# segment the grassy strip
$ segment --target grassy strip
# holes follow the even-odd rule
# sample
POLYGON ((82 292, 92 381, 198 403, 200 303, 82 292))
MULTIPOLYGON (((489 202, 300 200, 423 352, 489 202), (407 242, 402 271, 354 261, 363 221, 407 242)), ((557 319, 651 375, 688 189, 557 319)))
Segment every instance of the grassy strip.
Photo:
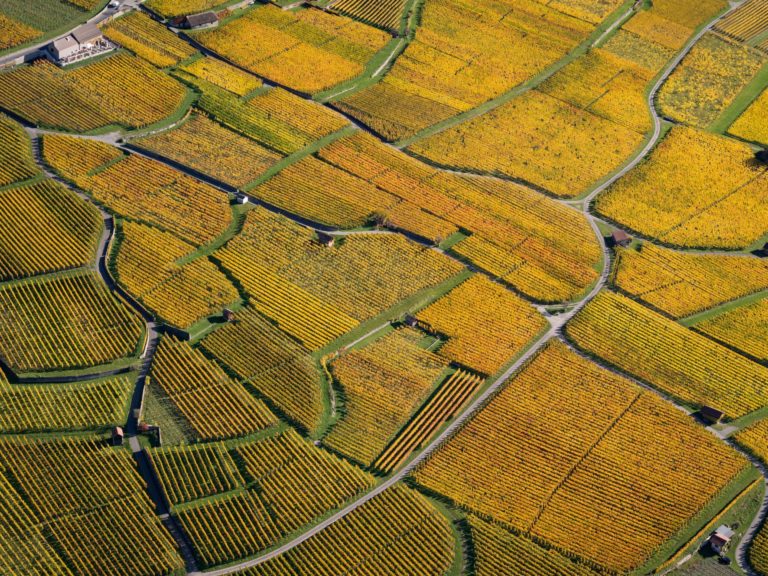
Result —
POLYGON ((727 424, 739 430, 743 430, 751 425, 768 417, 768 407, 761 408, 734 420, 727 424))
POLYGON ((594 30, 584 41, 558 61, 546 68, 530 79, 495 98, 488 101, 476 107, 433 125, 418 132, 414 135, 394 143, 398 148, 405 148, 417 141, 428 137, 493 110, 541 84, 570 63, 587 52, 598 39, 615 23, 624 19, 628 10, 632 9, 635 0, 627 0, 594 30))
POLYGON ((316 141, 300 150, 285 157, 270 167, 256 179, 241 187, 242 191, 247 193, 268 180, 287 167, 315 153, 322 148, 345 136, 352 134, 358 129, 353 126, 349 125, 316 141))
POLYGON ((370 332, 376 327, 398 318, 410 311, 425 307, 446 294, 471 276, 472 272, 467 269, 464 269, 457 274, 434 287, 424 289, 405 299, 374 317, 361 323, 354 329, 312 354, 317 359, 337 351, 370 332))
POLYGON ((678 320, 678 322, 684 326, 689 327, 693 326, 699 323, 724 314, 734 309, 749 305, 768 297, 768 289, 735 299, 720 305, 678 320))
POLYGON ((742 90, 733 101, 708 128, 708 131, 718 133, 725 133, 734 122, 762 92, 768 85, 768 62, 766 62, 753 78, 742 90))
POLYGON ((722 512, 727 511, 728 507, 754 482, 762 478, 757 469, 750 465, 741 472, 703 508, 674 536, 659 547, 643 566, 634 571, 633 574, 649 574, 656 571, 681 548, 687 546, 703 530, 722 512))

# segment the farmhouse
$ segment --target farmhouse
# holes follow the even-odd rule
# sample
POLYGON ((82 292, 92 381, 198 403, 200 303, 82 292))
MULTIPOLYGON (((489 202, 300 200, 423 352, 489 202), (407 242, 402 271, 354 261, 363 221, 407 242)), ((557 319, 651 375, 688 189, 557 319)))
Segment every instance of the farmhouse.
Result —
POLYGON ((713 551, 720 555, 724 554, 726 552, 735 533, 731 528, 725 525, 721 525, 709 538, 709 544, 713 551))
POLYGON ((213 12, 207 12, 185 16, 181 21, 180 26, 186 29, 197 29, 213 27, 218 24, 218 16, 213 12))
POLYGON ((49 46, 49 52, 57 64, 64 65, 89 58, 114 49, 114 45, 104 38, 99 28, 93 24, 87 23, 77 28, 70 34, 54 41, 49 46))

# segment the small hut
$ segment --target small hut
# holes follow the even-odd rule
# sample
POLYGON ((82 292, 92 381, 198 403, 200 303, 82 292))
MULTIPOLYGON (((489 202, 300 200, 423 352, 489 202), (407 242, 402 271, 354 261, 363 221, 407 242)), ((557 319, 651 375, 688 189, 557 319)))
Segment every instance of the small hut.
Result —
POLYGON ((317 231, 317 239, 318 243, 326 247, 331 248, 335 245, 335 237, 332 235, 321 231, 317 231))
POLYGON ((612 242, 614 246, 620 246, 624 247, 629 246, 632 240, 632 237, 622 230, 615 230, 611 236, 612 242))
POLYGON ((218 17, 214 12, 208 11, 203 13, 188 15, 181 21, 181 27, 187 29, 196 29, 207 28, 215 26, 218 24, 218 17))
POLYGON ((761 149, 755 153, 755 158, 759 161, 763 163, 768 164, 768 150, 764 149, 761 149))
POLYGON ((122 446, 124 441, 124 432, 122 427, 118 426, 113 428, 111 438, 111 444, 114 446, 122 446))
POLYGON ((229 323, 233 323, 236 321, 236 317, 235 312, 230 309, 224 309, 223 314, 224 321, 229 323))
POLYGON ((724 416, 723 412, 714 408, 706 405, 701 407, 699 414, 702 420, 711 425, 719 424, 724 416))

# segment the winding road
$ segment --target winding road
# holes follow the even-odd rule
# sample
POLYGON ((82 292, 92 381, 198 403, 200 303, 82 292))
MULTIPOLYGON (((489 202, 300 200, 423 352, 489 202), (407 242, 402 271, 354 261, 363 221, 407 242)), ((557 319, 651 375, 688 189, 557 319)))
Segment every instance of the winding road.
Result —
MULTIPOLYGON (((611 268, 612 254, 598 226, 598 218, 591 213, 591 206, 595 198, 643 161, 659 141, 662 131, 662 119, 656 110, 655 101, 658 92, 670 75, 700 39, 719 20, 741 4, 733 6, 694 35, 666 67, 648 93, 647 104, 652 118, 653 130, 645 145, 620 169, 604 182, 596 187, 577 204, 573 201, 564 203, 581 211, 588 220, 602 248, 602 267, 599 278, 584 297, 573 303, 568 311, 557 315, 545 315, 551 326, 541 335, 500 375, 415 456, 402 468, 373 489, 310 529, 278 547, 254 558, 205 572, 197 571, 190 545, 174 517, 169 515, 156 477, 136 437, 139 412, 141 408, 147 375, 151 367, 158 338, 158 327, 147 310, 126 293, 115 283, 108 270, 108 256, 114 233, 114 218, 98 205, 106 226, 99 243, 96 268, 107 286, 118 293, 146 321, 147 337, 126 430, 131 448, 164 522, 178 543, 186 562, 189 576, 225 576, 256 566, 285 553, 318 534, 404 479, 446 442, 493 397, 510 378, 535 356, 554 338, 559 338, 563 326, 591 301, 607 284, 611 268)), ((748 574, 755 574, 748 562, 746 552, 762 520, 768 513, 768 493, 759 512, 737 547, 737 558, 740 566, 748 574)), ((0 66, 39 49, 46 42, 0 58, 0 66)), ((622 24, 626 18, 620 18, 593 43, 598 43, 622 24)), ((39 153, 39 136, 47 131, 27 128, 39 153)), ((106 8, 91 20, 100 22, 115 13, 106 8)), ((37 153, 36 160, 47 176, 63 181, 48 170, 37 153)), ((94 138, 117 145, 118 136, 113 134, 94 138)), ((760 463, 753 461, 765 480, 768 476, 768 471, 760 463)), ((344 235, 361 233, 335 230, 333 234, 344 235)), ((90 203, 90 198, 64 183, 90 203)), ((720 438, 740 451, 728 438, 720 438)), ((636 4, 629 9, 628 15, 637 8, 636 4)), ((142 153, 131 147, 130 153, 142 153)), ((659 392, 640 383, 645 388, 659 392)))

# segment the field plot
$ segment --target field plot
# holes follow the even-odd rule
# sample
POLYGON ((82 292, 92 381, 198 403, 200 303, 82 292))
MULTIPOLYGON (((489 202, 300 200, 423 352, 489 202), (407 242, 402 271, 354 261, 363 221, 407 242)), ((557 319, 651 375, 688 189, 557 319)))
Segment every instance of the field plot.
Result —
POLYGON ((46 136, 44 143, 44 152, 46 160, 52 167, 64 175, 73 175, 78 186, 91 194, 94 200, 116 213, 166 230, 195 245, 203 244, 215 238, 230 224, 232 216, 227 195, 212 187, 158 162, 135 154, 127 156, 92 175, 88 175, 90 169, 96 168, 104 159, 119 158, 123 155, 107 144, 64 136, 46 136), (90 159, 96 166, 90 166, 90 159))
POLYGON ((177 81, 165 75, 145 61, 127 54, 121 53, 72 70, 63 70, 45 60, 39 60, 31 65, 19 67, 0 74, 0 106, 32 123, 54 128, 82 132, 114 124, 130 128, 142 127, 157 122, 170 115, 180 107, 186 94, 185 88, 177 81))
POLYGON ((241 187, 259 176, 283 156, 210 120, 204 116, 196 114, 178 128, 145 138, 134 140, 133 144, 180 163, 235 187, 241 187))
POLYGON ((656 397, 568 350, 563 344, 555 341, 547 346, 502 392, 414 474, 418 482, 449 497, 460 506, 487 516, 610 570, 624 571, 639 565, 662 543, 679 529, 746 465, 746 461, 690 422, 688 418, 656 397))
POLYGON ((148 451, 152 464, 160 479, 168 503, 173 506, 206 497, 231 491, 245 484, 234 461, 224 445, 217 443, 210 443, 193 446, 158 448, 148 451))
MULTIPOLYGON (((156 516, 128 450, 109 450, 100 439, 89 437, 55 440, 14 438, 0 440, 0 490, 4 495, 0 515, 3 533, 10 533, 10 539, 0 538, 0 547, 11 550, 10 559, 20 562, 11 566, 9 574, 26 574, 25 568, 39 563, 41 574, 96 576, 106 573, 116 576, 153 576, 183 570, 183 562, 169 533, 165 530, 156 516), (17 538, 34 548, 34 554, 22 545, 13 546, 17 538), (115 534, 134 534, 134 538, 115 538, 115 534), (52 546, 40 536, 45 531, 52 546), (72 482, 74 470, 78 481, 72 482)), ((4 553, 0 565, 9 560, 4 553)))
POLYGON ((208 10, 224 3, 227 0, 148 0, 146 3, 147 8, 166 18, 189 14, 194 14, 208 10))
POLYGON ((638 248, 618 249, 616 262, 612 278, 614 285, 624 292, 675 318, 685 317, 755 292, 768 289, 768 262, 753 257, 685 253, 658 247, 650 243, 644 243, 638 248))
POLYGON ((105 35, 111 40, 127 48, 154 65, 162 68, 174 65, 193 55, 196 51, 192 46, 178 37, 164 26, 151 18, 143 12, 135 11, 113 20, 102 29, 105 35))
POLYGON ((379 456, 373 464, 377 469, 387 472, 391 471, 405 461, 413 450, 423 445, 438 430, 440 426, 455 414, 471 396, 482 383, 481 378, 463 370, 457 370, 441 384, 439 389, 422 407, 412 420, 399 433, 395 439, 379 456))
POLYGON ((87 367, 110 362, 133 354, 142 332, 142 322, 123 304, 115 298, 93 272, 81 272, 77 274, 29 281, 0 287, 0 355, 13 370, 23 372, 87 367))
POLYGON ((324 513, 339 506, 354 496, 372 487, 374 483, 374 478, 340 458, 316 447, 310 442, 303 439, 291 429, 277 436, 256 442, 239 445, 236 449, 237 456, 243 464, 248 483, 258 492, 273 513, 282 534, 292 532, 324 513))
POLYGON ((181 70, 197 78, 242 97, 264 85, 260 79, 223 61, 206 56, 180 67, 181 70))
POLYGON ((276 321, 279 327, 299 340, 310 349, 317 349, 354 327, 359 322, 375 316, 415 293, 443 282, 461 270, 461 266, 440 254, 413 243, 400 236, 368 234, 348 237, 337 245, 329 248, 316 242, 312 231, 293 223, 286 218, 259 209, 249 212, 242 232, 215 255, 238 279, 252 299, 251 305, 262 313, 276 321), (294 302, 292 307, 285 306, 284 302, 294 302))
POLYGON ((767 233, 768 211, 768 170, 755 161, 752 149, 747 145, 716 135, 685 127, 675 127, 646 161, 617 182, 597 199, 595 206, 599 213, 641 234, 675 245, 689 247, 737 249, 748 246, 767 233), (750 219, 740 216, 749 213, 750 219))
POLYGON ((727 131, 733 135, 751 141, 768 144, 768 90, 764 90, 760 96, 748 107, 730 127, 727 131))
POLYGON ((227 89, 219 87, 205 80, 191 79, 202 90, 202 96, 197 105, 214 120, 260 143, 266 147, 286 155, 298 151, 321 138, 348 126, 347 122, 341 115, 308 100, 303 99, 283 89, 273 88, 260 93, 246 101, 241 100, 227 89))
POLYGON ((171 234, 151 227, 125 220, 120 225, 118 236, 119 248, 114 263, 115 277, 124 288, 158 316, 174 326, 186 328, 199 319, 217 312, 238 299, 238 292, 222 272, 205 256, 179 266, 177 261, 195 250, 194 246, 180 240, 171 234))
POLYGON ((98 210, 55 181, 47 179, 35 184, 0 191, 0 280, 7 280, 83 266, 91 262, 94 257, 102 225, 98 210))
POLYGON ((740 41, 747 41, 759 35, 766 30, 768 30, 768 3, 764 0, 749 0, 743 4, 740 8, 718 22, 715 28, 718 32, 740 41))
POLYGON ((558 99, 535 90, 530 91, 482 116, 439 133, 411 146, 410 151, 445 166, 518 179, 560 197, 576 197, 602 177, 618 167, 642 141, 643 135, 558 99))
POLYGON ((433 241, 445 239, 458 228, 470 232, 472 237, 453 248, 456 253, 535 299, 543 301, 560 301, 575 297, 598 277, 593 265, 601 258, 594 233, 588 222, 581 214, 524 187, 494 179, 463 177, 439 171, 381 143, 369 135, 360 132, 336 141, 318 151, 318 156, 325 164, 310 159, 293 167, 294 169, 256 189, 283 208, 306 217, 338 225, 374 221, 391 228, 403 230, 433 241), (334 182, 344 183, 344 187, 334 186, 334 182))
POLYGON ((332 9, 346 15, 383 28, 395 31, 399 29, 404 10, 408 0, 387 0, 376 3, 369 3, 364 0, 339 0, 332 3, 332 9))
POLYGON ((32 155, 31 143, 22 126, 4 115, 0 115, 0 187, 31 178, 38 174, 39 172, 32 155))
POLYGON ((311 432, 319 425, 323 410, 323 399, 318 370, 309 355, 309 351, 280 330, 252 307, 238 311, 235 322, 216 331, 204 339, 201 346, 206 352, 213 355, 227 367, 269 399, 284 414, 311 432))
POLYGON ((164 400, 171 403, 186 419, 201 439, 219 439, 246 435, 275 425, 277 420, 263 403, 252 396, 239 384, 232 380, 215 364, 209 360, 199 351, 167 335, 162 341, 158 349, 150 375, 153 382, 161 388, 165 396, 164 400))
POLYGON ((475 572, 477 576, 538 576, 543 573, 567 576, 593 576, 599 573, 583 563, 576 561, 553 549, 544 548, 527 537, 512 533, 499 525, 485 521, 471 514, 468 518, 475 552, 475 572))
POLYGON ((715 406, 731 418, 744 415, 765 405, 768 401, 768 369, 666 318, 623 296, 610 292, 603 292, 587 305, 566 327, 567 334, 582 348, 627 372, 690 404, 715 406))
MULTIPOLYGON (((551 6, 532 0, 520 2, 505 0, 488 5, 468 5, 460 0, 427 0, 415 38, 381 81, 336 103, 337 107, 357 119, 388 140, 396 140, 411 136, 420 130, 474 107, 499 95, 530 78, 563 56, 588 36, 595 25, 559 11, 563 4, 551 6)), ((619 4, 618 0, 600 4, 600 14, 592 21, 597 22, 619 4)))
POLYGON ((330 370, 342 391, 343 404, 341 408, 342 417, 323 440, 324 444, 358 462, 369 465, 414 412, 425 400, 447 365, 445 361, 434 354, 419 347, 418 342, 422 336, 417 330, 401 329, 377 341, 363 349, 344 354, 330 364, 330 370))
POLYGON ((699 41, 676 69, 661 89, 658 99, 661 111, 667 116, 694 126, 704 128, 713 122, 728 106, 768 59, 761 53, 737 42, 709 32, 699 41))
POLYGON ((699 323, 695 325, 695 329, 719 341, 761 360, 768 360, 768 300, 762 300, 753 304, 737 308, 699 323))
MULTIPOLYGON (((373 485, 373 478, 339 458, 317 448, 291 430, 279 435, 254 442, 242 443, 228 451, 221 445, 207 445, 203 447, 173 449, 173 471, 164 468, 161 477, 166 491, 174 501, 180 497, 180 490, 189 497, 200 497, 210 493, 219 493, 223 496, 212 501, 193 502, 175 512, 192 540, 198 560, 206 567, 252 555, 308 523, 318 516, 341 505, 350 498, 373 485), (236 460, 242 467, 244 478, 233 467, 236 460)), ((167 451, 155 451, 151 456, 156 463, 159 454, 163 458, 167 451)))
POLYGON ((278 84, 306 93, 318 92, 362 74, 365 64, 392 39, 389 34, 343 16, 335 16, 313 8, 294 11, 283 11, 272 4, 251 9, 247 14, 214 30, 200 33, 194 37, 205 46, 237 64, 278 84))
POLYGON ((59 134, 45 134, 42 138, 42 155, 45 163, 56 171, 62 176, 82 188, 87 186, 88 181, 87 177, 94 171, 123 157, 123 153, 120 149, 105 144, 96 140, 91 140, 59 134))
POLYGON ((134 385, 128 377, 113 377, 103 381, 71 384, 35 385, 15 385, 2 381, 3 376, 0 372, 0 433, 19 433, 101 429, 123 424, 127 416, 129 401, 134 385))
POLYGON ((385 574, 389 573, 443 575, 451 565, 455 540, 449 523, 424 497, 400 485, 396 486, 368 502, 325 530, 279 557, 238 574, 242 576, 336 576, 341 573, 354 573, 355 568, 363 567, 371 574, 385 574))
POLYGON ((430 330, 447 338, 447 342, 438 351, 439 355, 484 374, 490 375, 495 373, 541 331, 546 327, 547 323, 534 308, 513 293, 483 276, 477 275, 462 284, 440 300, 418 313, 417 318, 426 324, 430 330))

